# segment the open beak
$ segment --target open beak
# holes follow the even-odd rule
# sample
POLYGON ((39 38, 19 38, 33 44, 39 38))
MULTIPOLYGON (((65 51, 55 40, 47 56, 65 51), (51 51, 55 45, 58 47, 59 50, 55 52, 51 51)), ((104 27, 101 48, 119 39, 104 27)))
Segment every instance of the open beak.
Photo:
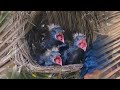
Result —
POLYGON ((62 62, 58 64, 60 65, 61 66, 62 66, 62 62))
POLYGON ((60 41, 64 43, 64 36, 63 39, 60 41))
POLYGON ((87 43, 86 40, 79 40, 81 41, 77 43, 79 43, 78 46, 85 51, 86 51, 87 47, 87 43))
POLYGON ((60 33, 56 35, 56 39, 64 43, 64 35, 61 33, 60 33))
POLYGON ((60 56, 56 56, 54 60, 55 63, 61 66, 62 66, 62 60, 60 56))

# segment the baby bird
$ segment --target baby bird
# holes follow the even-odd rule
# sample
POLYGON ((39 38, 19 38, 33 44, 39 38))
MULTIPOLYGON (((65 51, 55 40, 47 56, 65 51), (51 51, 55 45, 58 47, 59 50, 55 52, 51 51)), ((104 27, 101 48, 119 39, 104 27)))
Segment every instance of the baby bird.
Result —
POLYGON ((60 54, 57 47, 53 47, 51 50, 47 50, 45 54, 41 56, 42 55, 36 55, 36 57, 35 58, 38 64, 44 66, 49 66, 58 65, 62 66, 62 60, 60 56, 60 54))
POLYGON ((63 52, 60 52, 61 53, 61 56, 63 61, 63 65, 68 65, 68 64, 78 64, 81 63, 83 60, 84 59, 84 53, 86 51, 86 48, 87 48, 87 43, 86 43, 86 36, 80 33, 76 33, 73 35, 73 41, 72 44, 69 46, 67 44, 66 45, 65 44, 63 46, 66 49, 64 51, 61 50, 62 47, 59 48, 59 52, 60 50, 63 52))

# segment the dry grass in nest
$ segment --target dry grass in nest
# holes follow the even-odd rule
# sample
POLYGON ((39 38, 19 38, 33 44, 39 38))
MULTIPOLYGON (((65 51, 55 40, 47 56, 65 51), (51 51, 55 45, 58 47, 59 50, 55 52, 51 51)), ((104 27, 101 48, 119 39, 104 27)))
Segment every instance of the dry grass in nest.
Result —
POLYGON ((0 28, 0 67, 7 62, 11 60, 12 61, 18 66, 23 67, 24 67, 29 71, 33 72, 50 73, 57 73, 72 72, 79 71, 82 66, 81 64, 69 65, 62 66, 61 68, 58 66, 52 66, 46 67, 40 66, 34 62, 32 60, 30 55, 28 45, 27 47, 27 42, 25 38, 26 33, 31 30, 32 30, 32 28, 37 26, 37 22, 39 22, 39 25, 42 25, 43 23, 47 24, 51 23, 55 23, 60 25, 67 31, 72 33, 75 32, 79 32, 84 33, 87 37, 88 44, 91 45, 91 44, 95 37, 94 32, 100 32, 98 28, 99 24, 100 21, 99 21, 102 16, 102 14, 105 12, 95 11, 54 11, 46 11, 48 12, 42 11, 38 11, 40 12, 34 11, 12 11, 9 16, 9 18, 0 28))

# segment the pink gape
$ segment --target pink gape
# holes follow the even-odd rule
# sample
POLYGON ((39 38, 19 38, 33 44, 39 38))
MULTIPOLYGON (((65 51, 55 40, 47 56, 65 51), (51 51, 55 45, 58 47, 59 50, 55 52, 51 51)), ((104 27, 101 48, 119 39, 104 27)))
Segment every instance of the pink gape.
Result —
POLYGON ((56 56, 54 59, 54 62, 57 64, 62 66, 62 60, 60 56, 56 56))
POLYGON ((64 43, 64 37, 62 33, 60 33, 56 35, 56 39, 64 43))
POLYGON ((83 39, 79 41, 78 42, 78 47, 84 50, 85 51, 86 51, 87 45, 86 41, 87 40, 83 39))

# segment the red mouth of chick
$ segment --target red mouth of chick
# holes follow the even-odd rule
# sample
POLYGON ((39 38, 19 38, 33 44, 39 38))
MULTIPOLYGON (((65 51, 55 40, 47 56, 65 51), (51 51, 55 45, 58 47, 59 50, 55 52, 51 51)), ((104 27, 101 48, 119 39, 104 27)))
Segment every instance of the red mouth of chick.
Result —
POLYGON ((55 63, 59 65, 62 65, 62 60, 60 56, 56 56, 54 60, 55 63))
POLYGON ((56 38, 60 41, 64 43, 64 37, 62 33, 60 33, 56 35, 56 38))
POLYGON ((78 45, 79 47, 85 51, 86 51, 87 45, 86 40, 80 40, 79 44, 78 45))

